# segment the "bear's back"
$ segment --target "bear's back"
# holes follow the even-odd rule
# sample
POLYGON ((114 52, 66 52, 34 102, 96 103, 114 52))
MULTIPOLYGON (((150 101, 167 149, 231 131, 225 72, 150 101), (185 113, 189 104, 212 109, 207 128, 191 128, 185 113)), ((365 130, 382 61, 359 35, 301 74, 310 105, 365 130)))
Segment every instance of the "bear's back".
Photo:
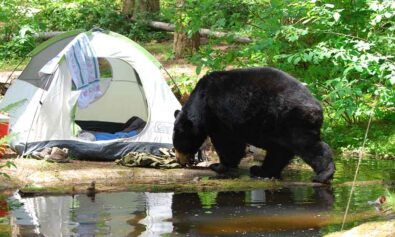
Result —
POLYGON ((231 95, 233 96, 238 95, 242 97, 254 93, 257 99, 262 96, 263 98, 272 97, 282 97, 288 100, 292 100, 297 103, 299 99, 303 98, 303 100, 312 97, 308 89, 300 82, 290 75, 280 70, 269 67, 259 67, 257 68, 238 69, 226 71, 215 71, 203 77, 199 82, 195 89, 196 90, 204 90, 210 95, 224 96, 231 95))
MULTIPOLYGON (((319 103, 311 94, 307 88, 300 82, 288 74, 277 69, 268 67, 255 68, 238 69, 227 71, 212 72, 201 79, 196 87, 192 96, 194 103, 194 108, 196 108, 196 104, 203 105, 196 111, 202 111, 207 105, 209 109, 217 118, 226 123, 247 123, 256 120, 285 118, 289 116, 293 116, 293 111, 316 111, 316 113, 321 113, 321 107, 319 103), (205 101, 197 103, 195 101, 205 101)), ((300 117, 305 117, 305 115, 300 114, 300 117)))

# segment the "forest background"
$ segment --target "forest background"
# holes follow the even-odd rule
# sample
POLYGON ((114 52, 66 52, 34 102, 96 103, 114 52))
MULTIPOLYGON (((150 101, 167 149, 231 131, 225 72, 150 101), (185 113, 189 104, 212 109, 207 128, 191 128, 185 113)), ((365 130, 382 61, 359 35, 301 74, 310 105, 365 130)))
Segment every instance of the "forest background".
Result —
POLYGON ((0 71, 21 70, 28 62, 29 54, 36 46, 53 33, 78 29, 89 30, 96 27, 117 32, 138 42, 154 53, 160 52, 163 56, 160 60, 165 66, 182 60, 193 66, 195 72, 191 74, 173 73, 174 81, 168 80, 169 84, 180 97, 187 96, 201 76, 207 72, 232 68, 271 66, 285 71, 302 81, 321 102, 325 110, 325 123, 322 131, 323 137, 337 153, 339 157, 352 157, 360 152, 369 119, 373 118, 365 147, 362 152, 368 157, 379 159, 395 159, 395 1, 386 0, 333 0, 216 0, 99 0, 0 0, 0 71), (154 26, 158 22, 170 28, 165 31, 154 26))

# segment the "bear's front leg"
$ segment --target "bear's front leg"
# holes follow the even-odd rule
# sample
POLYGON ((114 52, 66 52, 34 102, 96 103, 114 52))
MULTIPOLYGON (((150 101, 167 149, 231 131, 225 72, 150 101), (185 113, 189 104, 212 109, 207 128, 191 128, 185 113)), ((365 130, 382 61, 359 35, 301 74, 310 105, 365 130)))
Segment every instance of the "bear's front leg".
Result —
POLYGON ((218 173, 223 173, 227 172, 231 168, 235 168, 239 166, 240 160, 244 157, 245 153, 246 144, 236 140, 232 139, 232 136, 226 135, 215 135, 210 137, 212 142, 217 153, 219 157, 220 163, 215 163, 209 166, 212 170, 218 173))

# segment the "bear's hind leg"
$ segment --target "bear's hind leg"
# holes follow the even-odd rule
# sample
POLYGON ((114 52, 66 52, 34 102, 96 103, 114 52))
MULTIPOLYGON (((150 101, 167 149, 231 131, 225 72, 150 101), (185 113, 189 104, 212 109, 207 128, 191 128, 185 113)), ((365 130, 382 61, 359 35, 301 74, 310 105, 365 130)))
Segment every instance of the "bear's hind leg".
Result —
POLYGON ((267 178, 275 178, 280 179, 282 170, 287 166, 295 154, 284 147, 277 145, 272 145, 266 148, 267 154, 263 162, 262 166, 251 166, 250 171, 251 176, 267 178))
POLYGON ((211 140, 218 155, 221 163, 215 163, 209 166, 211 169, 218 173, 222 173, 227 172, 231 168, 236 168, 239 164, 241 159, 244 157, 245 153, 246 144, 242 142, 231 139, 227 136, 210 136, 211 140))

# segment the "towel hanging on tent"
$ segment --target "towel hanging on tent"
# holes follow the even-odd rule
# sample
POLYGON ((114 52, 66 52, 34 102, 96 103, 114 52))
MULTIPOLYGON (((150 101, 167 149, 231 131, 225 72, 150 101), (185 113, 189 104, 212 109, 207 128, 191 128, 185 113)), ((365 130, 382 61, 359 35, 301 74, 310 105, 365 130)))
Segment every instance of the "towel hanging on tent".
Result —
POLYGON ((102 96, 99 83, 100 75, 98 60, 94 51, 90 45, 88 36, 84 33, 81 33, 74 38, 61 52, 42 67, 39 72, 40 77, 52 74, 55 72, 62 57, 65 56, 66 62, 72 78, 77 90, 81 91, 78 101, 78 106, 81 108, 86 108, 87 106, 98 98, 102 96))
POLYGON ((67 46, 68 50, 64 53, 66 60, 67 64, 74 83, 77 89, 82 91, 78 100, 78 106, 81 108, 85 108, 91 103, 101 96, 102 94, 99 83, 100 74, 98 61, 96 55, 90 45, 89 40, 86 34, 80 34, 67 46))

